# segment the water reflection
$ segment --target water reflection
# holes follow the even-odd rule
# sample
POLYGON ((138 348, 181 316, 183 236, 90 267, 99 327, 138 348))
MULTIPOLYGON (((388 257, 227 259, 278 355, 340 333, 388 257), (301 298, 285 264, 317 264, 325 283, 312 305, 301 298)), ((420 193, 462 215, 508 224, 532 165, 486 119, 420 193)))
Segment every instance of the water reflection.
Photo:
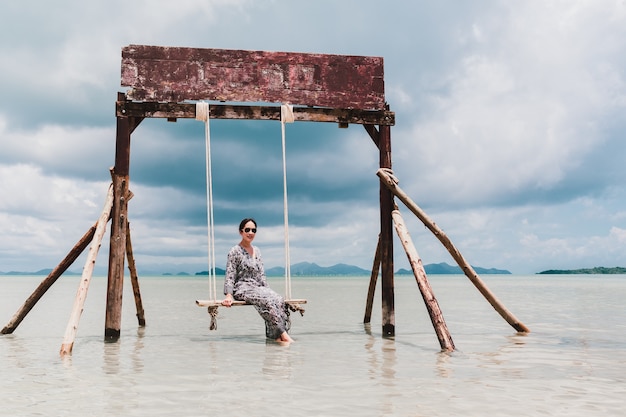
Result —
POLYGON ((137 330, 137 336, 132 342, 130 352, 124 351, 123 347, 130 342, 128 336, 113 342, 106 342, 101 345, 103 358, 102 367, 103 373, 109 375, 116 375, 125 371, 123 364, 126 363, 128 368, 128 360, 130 360, 130 365, 129 369, 135 374, 141 374, 144 370, 144 355, 143 351, 145 346, 145 327, 139 327, 137 330))
POLYGON ((103 344, 103 362, 102 369, 104 374, 111 375, 118 375, 120 368, 120 353, 121 343, 119 340, 114 342, 108 342, 103 344))
POLYGON ((144 369, 144 364, 142 352, 144 348, 144 339, 146 328, 144 327, 138 327, 137 332, 137 338, 133 346, 133 350, 131 354, 131 361, 133 369, 135 373, 141 373, 144 369))
POLYGON ((377 386, 382 387, 380 394, 382 398, 380 405, 380 415, 386 416, 393 415, 395 409, 394 400, 402 395, 397 388, 396 371, 397 359, 397 349, 395 340, 386 338, 382 339, 371 335, 366 340, 365 349, 369 366, 368 373, 371 380, 377 381, 377 386), (377 345, 379 345, 380 349, 376 349, 377 345))
POLYGON ((30 367, 33 361, 31 353, 28 348, 28 344, 18 339, 18 337, 13 334, 3 335, 2 338, 3 342, 6 342, 7 348, 7 353, 6 355, 9 360, 14 363, 16 368, 26 368, 30 367))
POLYGON ((282 346, 275 342, 268 340, 266 343, 265 355, 262 367, 262 372, 267 376, 278 379, 291 379, 293 368, 292 357, 292 353, 288 346, 282 346))
POLYGON ((448 378, 453 376, 453 371, 450 365, 450 361, 452 353, 447 351, 440 351, 437 355, 436 366, 437 376, 444 378, 448 378))
POLYGON ((370 322, 364 325, 364 330, 369 337, 367 338, 364 346, 368 356, 368 361, 370 365, 369 372, 371 379, 376 379, 381 376, 384 384, 389 385, 396 385, 393 383, 396 373, 395 365, 397 361, 396 350, 396 341, 392 338, 380 338, 372 334, 370 322), (381 344, 380 353, 375 349, 376 344, 381 344))
POLYGON ((505 342, 499 345, 497 349, 490 351, 473 353, 472 355, 480 360, 478 367, 484 368, 498 370, 504 378, 525 378, 528 365, 518 366, 511 362, 512 358, 511 352, 523 348, 528 342, 527 333, 516 333, 506 337, 505 342))
POLYGON ((207 344, 208 355, 207 358, 209 363, 208 368, 211 375, 218 375, 220 370, 220 362, 217 349, 219 342, 212 341, 207 344))

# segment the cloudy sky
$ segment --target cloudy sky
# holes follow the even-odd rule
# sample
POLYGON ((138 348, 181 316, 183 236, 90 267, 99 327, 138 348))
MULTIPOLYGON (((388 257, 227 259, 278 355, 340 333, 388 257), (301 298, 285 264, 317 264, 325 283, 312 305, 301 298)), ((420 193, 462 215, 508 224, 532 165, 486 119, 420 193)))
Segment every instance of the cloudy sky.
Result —
MULTIPOLYGON (((1 2, 0 10, 0 271, 32 271, 56 266, 101 213, 110 179, 109 169, 114 163, 116 93, 126 89, 120 85, 121 48, 129 44, 383 56, 387 100, 397 117, 392 132, 393 166, 402 188, 438 223, 472 265, 507 269, 515 273, 532 273, 547 269, 626 265, 626 1, 620 0, 438 1, 321 0, 310 2, 255 0, 103 1, 1 2)), ((310 261, 326 267, 341 262, 371 268, 379 228, 377 150, 361 125, 342 130, 331 124, 297 123, 286 126, 291 262, 310 261)), ((206 197, 203 124, 194 120, 167 121, 146 119, 133 134, 131 152, 131 189, 135 195, 129 206, 134 252, 140 271, 193 272, 207 269, 206 197)), ((280 122, 215 120, 211 122, 213 162, 217 265, 224 266, 226 250, 238 241, 237 224, 242 217, 254 216, 260 225, 257 240, 267 267, 284 265, 280 122)), ((400 207, 423 263, 454 262, 444 248, 407 209, 400 207)), ((96 265, 107 268, 108 230, 96 265)), ((396 268, 409 267, 400 244, 396 241, 396 268)), ((80 272, 84 259, 70 269, 80 272)))

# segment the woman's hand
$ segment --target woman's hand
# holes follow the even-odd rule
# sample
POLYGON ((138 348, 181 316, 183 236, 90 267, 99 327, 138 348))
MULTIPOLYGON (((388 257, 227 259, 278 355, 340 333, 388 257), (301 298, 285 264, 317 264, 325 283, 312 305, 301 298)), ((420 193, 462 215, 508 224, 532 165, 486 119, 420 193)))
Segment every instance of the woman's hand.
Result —
POLYGON ((231 307, 233 300, 233 298, 231 294, 227 294, 225 298, 224 299, 221 303, 222 305, 227 307, 231 307))

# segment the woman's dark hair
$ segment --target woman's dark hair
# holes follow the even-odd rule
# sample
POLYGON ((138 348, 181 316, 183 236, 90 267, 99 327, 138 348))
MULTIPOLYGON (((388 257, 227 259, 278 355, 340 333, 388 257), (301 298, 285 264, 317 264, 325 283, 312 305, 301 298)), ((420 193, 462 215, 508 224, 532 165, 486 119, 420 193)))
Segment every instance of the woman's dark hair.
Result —
POLYGON ((247 223, 251 221, 252 222, 254 223, 255 227, 257 227, 257 225, 256 221, 252 218, 244 218, 240 223, 239 227, 239 231, 242 231, 247 223))

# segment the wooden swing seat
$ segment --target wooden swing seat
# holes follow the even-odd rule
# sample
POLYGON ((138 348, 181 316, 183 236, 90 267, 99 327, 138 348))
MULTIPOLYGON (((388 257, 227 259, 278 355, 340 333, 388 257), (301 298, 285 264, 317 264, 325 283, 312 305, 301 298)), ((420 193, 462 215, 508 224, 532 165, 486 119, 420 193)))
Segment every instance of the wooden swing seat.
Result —
MULTIPOLYGON (((196 300, 196 304, 200 307, 222 307, 222 300, 196 300)), ((293 299, 289 300, 285 300, 285 303, 291 306, 295 305, 304 304, 308 303, 306 299, 293 299)), ((253 305, 244 301, 234 300, 233 301, 231 306, 238 306, 253 305)))

